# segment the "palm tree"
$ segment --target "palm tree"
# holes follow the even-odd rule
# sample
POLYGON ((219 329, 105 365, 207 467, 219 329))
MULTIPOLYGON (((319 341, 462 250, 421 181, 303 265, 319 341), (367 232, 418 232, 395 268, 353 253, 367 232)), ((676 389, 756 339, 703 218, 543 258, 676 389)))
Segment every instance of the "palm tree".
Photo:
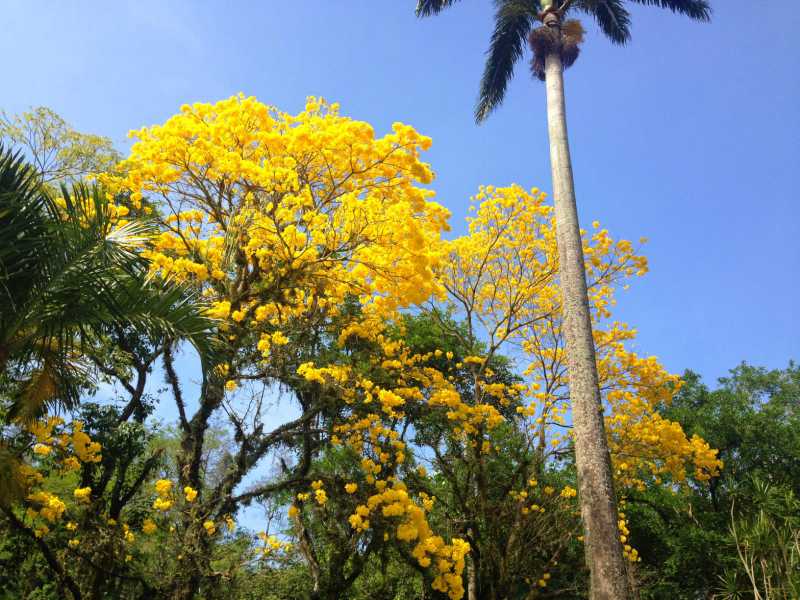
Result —
MULTIPOLYGON (((113 328, 126 328, 162 342, 188 340, 204 360, 210 360, 214 353, 210 343, 213 321, 202 315, 202 307, 184 287, 148 279, 147 264, 138 252, 155 226, 136 218, 123 225, 113 222, 111 205, 100 188, 78 185, 60 190, 63 201, 60 207, 39 182, 39 176, 20 156, 0 146, 0 410, 6 421, 33 419, 54 403, 69 408, 76 406, 86 377, 82 351, 113 328)), ((10 484, 0 496, 0 503, 8 494, 18 460, 0 435, 0 479, 10 484)))
MULTIPOLYGON (((577 58, 584 31, 579 21, 564 19, 569 14, 582 13, 593 18, 603 33, 615 44, 625 44, 630 38, 630 17, 624 0, 496 0, 495 25, 481 82, 475 117, 479 124, 501 104, 515 66, 524 53, 526 39, 533 55, 531 66, 534 75, 545 82, 553 186, 570 394, 572 405, 576 458, 592 598, 599 600, 624 598, 628 596, 624 564, 620 544, 609 452, 604 430, 602 400, 599 389, 585 276, 585 269, 566 125, 563 73, 577 58)), ((629 0, 637 4, 655 5, 703 22, 710 18, 710 6, 706 0, 629 0)), ((418 0, 416 14, 421 17, 435 15, 454 4, 457 0, 418 0)))

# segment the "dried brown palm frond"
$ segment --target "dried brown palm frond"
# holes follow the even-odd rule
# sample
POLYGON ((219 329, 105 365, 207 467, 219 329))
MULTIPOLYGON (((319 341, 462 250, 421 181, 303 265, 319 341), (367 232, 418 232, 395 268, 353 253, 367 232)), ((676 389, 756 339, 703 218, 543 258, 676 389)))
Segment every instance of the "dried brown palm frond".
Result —
POLYGON ((532 30, 529 36, 529 42, 533 55, 531 66, 532 74, 543 82, 545 78, 545 56, 551 52, 560 52, 564 69, 572 66, 577 59, 580 51, 580 44, 584 41, 585 30, 578 20, 567 20, 560 26, 560 36, 558 28, 545 25, 532 30))

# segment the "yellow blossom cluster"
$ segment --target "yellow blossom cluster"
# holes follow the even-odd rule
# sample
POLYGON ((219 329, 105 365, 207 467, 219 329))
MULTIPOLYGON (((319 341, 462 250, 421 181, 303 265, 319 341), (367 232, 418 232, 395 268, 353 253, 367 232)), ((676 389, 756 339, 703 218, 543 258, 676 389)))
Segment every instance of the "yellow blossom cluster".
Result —
POLYGON ((87 486, 82 488, 77 488, 73 491, 73 495, 76 501, 84 503, 88 503, 90 500, 92 491, 91 487, 87 486))
POLYGON ((157 526, 155 522, 148 518, 143 521, 142 528, 143 533, 147 535, 151 535, 157 531, 157 526))
MULTIPOLYGON (((371 339, 381 350, 372 358, 373 368, 382 375, 383 385, 377 385, 368 377, 345 366, 316 367, 309 363, 303 364, 298 371, 307 381, 335 389, 351 408, 351 416, 334 427, 333 443, 345 445, 363 456, 360 465, 367 487, 361 504, 357 505, 348 520, 354 531, 361 533, 377 526, 384 530, 389 522, 397 539, 413 545, 412 554, 423 568, 435 570, 434 587, 455 599, 463 595, 461 574, 469 545, 457 538, 448 543, 432 532, 425 515, 432 509, 435 499, 421 492, 414 499, 398 476, 398 471, 405 463, 408 449, 395 425, 412 403, 416 410, 442 411, 458 435, 469 436, 481 429, 490 429, 504 420, 492 405, 472 405, 462 400, 452 383, 439 371, 428 366, 431 359, 442 357, 443 353, 412 354, 402 342, 384 335, 382 327, 368 329, 351 328, 348 334, 371 339)), ((289 511, 290 519, 299 517, 299 505, 321 491, 321 481, 314 481, 311 491, 299 493, 289 511)), ((362 489, 357 483, 346 483, 343 490, 353 496, 362 489)), ((507 397, 506 391, 492 389, 493 396, 507 397)), ((415 470, 423 478, 426 474, 424 469, 415 470)), ((475 359, 472 364, 483 363, 475 359)))
MULTIPOLYGON (((469 234, 450 242, 450 260, 439 273, 451 305, 462 309, 472 322, 471 327, 485 330, 490 351, 510 342, 522 348, 530 366, 525 370, 527 403, 518 405, 515 412, 528 421, 528 426, 541 451, 561 451, 571 443, 571 435, 555 432, 569 428, 569 399, 554 219, 539 190, 526 191, 518 186, 499 188, 484 186, 474 200, 479 203, 469 221, 469 234)), ((700 438, 688 438, 678 424, 659 417, 657 407, 667 402, 680 387, 680 378, 667 372, 655 357, 641 357, 625 346, 635 338, 636 330, 610 319, 616 291, 630 278, 647 273, 647 261, 628 240, 615 240, 595 221, 593 233, 583 232, 587 279, 600 383, 609 412, 606 423, 618 478, 624 486, 643 486, 643 477, 669 474, 674 480, 683 481, 688 468, 701 480, 715 474, 721 465, 714 451, 700 438)), ((477 357, 467 357, 463 362, 480 367, 477 357)))
POLYGON ((529 479, 525 488, 518 490, 513 490, 509 491, 509 497, 516 502, 520 512, 524 515, 530 515, 534 516, 544 513, 558 501, 563 500, 569 500, 577 496, 577 490, 569 485, 564 486, 556 497, 554 488, 550 486, 544 486, 539 492, 537 479, 529 479))
POLYGON ((159 479, 154 485, 157 496, 153 504, 153 509, 165 512, 171 508, 173 503, 172 500, 171 493, 173 482, 166 479, 159 479))
POLYGON ((40 457, 51 456, 54 452, 60 460, 61 468, 65 471, 72 471, 80 467, 80 463, 96 463, 102 460, 101 445, 90 438, 83 430, 83 422, 75 420, 71 422, 72 433, 64 428, 65 422, 61 417, 52 416, 41 420, 35 420, 24 424, 27 430, 37 440, 33 447, 33 453, 40 457))
POLYGON ((620 540, 623 546, 623 555, 631 562, 641 562, 641 558, 639 555, 637 550, 628 543, 628 537, 630 534, 628 527, 628 521, 624 512, 620 511, 619 514, 618 526, 620 533, 620 540))
POLYGON ((193 503, 196 498, 198 494, 197 490, 196 490, 189 486, 185 486, 183 491, 184 491, 185 498, 188 503, 193 503))
POLYGON ((129 193, 132 202, 141 203, 146 197, 166 211, 162 221, 164 230, 145 251, 155 271, 175 279, 193 281, 202 287, 211 306, 208 314, 260 333, 259 351, 265 356, 291 339, 281 328, 286 319, 337 314, 348 296, 359 297, 365 309, 379 315, 425 299, 438 290, 432 271, 442 258, 439 235, 447 226, 448 211, 430 199, 432 192, 420 186, 433 180, 431 168, 419 158, 431 141, 406 124, 394 123, 391 133, 378 138, 369 124, 341 116, 337 105, 310 97, 303 112, 293 116, 241 94, 214 104, 186 105, 164 124, 131 133, 137 139, 128 158, 119 165, 119 175, 98 176, 112 191, 129 193), (235 244, 239 259, 231 261, 230 245, 235 244))
POLYGON ((88 435, 83 430, 83 423, 79 421, 72 421, 72 431, 71 441, 74 453, 78 460, 82 462, 100 462, 102 458, 100 452, 102 447, 99 443, 92 441, 88 435))
MULTIPOLYGON (((25 430, 35 438, 36 442, 31 449, 36 457, 54 457, 60 467, 61 473, 65 474, 80 467, 81 462, 94 463, 101 461, 101 445, 93 441, 83 430, 83 422, 73 420, 68 426, 61 417, 52 416, 38 420, 23 423, 25 430)), ((27 489, 25 517, 31 522, 37 537, 41 537, 49 533, 48 523, 52 524, 58 522, 67 510, 67 505, 57 494, 41 489, 36 489, 46 481, 42 473, 35 465, 22 463, 14 468, 18 471, 17 476, 27 489)), ((91 487, 76 488, 72 494, 77 504, 91 502, 91 487)))
POLYGON ((293 547, 291 543, 280 539, 274 535, 270 535, 266 532, 262 531, 257 534, 257 538, 263 542, 263 546, 256 550, 257 554, 266 557, 273 557, 282 552, 287 553, 291 551, 293 547))
POLYGON ((39 491, 28 495, 27 500, 34 506, 29 508, 26 515, 30 518, 40 516, 51 523, 59 520, 66 509, 65 503, 57 496, 51 493, 43 491, 39 491))
POLYGON ((359 504, 349 518, 350 525, 357 531, 364 531, 370 527, 370 518, 391 518, 397 520, 395 535, 399 540, 414 544, 412 554, 422 568, 433 567, 437 574, 433 582, 433 588, 447 594, 454 600, 461 598, 464 592, 461 576, 464 566, 464 559, 469 550, 469 544, 457 538, 447 545, 441 536, 434 535, 429 525, 425 513, 432 508, 433 499, 427 496, 423 497, 422 507, 412 499, 403 483, 394 479, 390 488, 383 480, 383 490, 368 497, 364 504, 359 504))

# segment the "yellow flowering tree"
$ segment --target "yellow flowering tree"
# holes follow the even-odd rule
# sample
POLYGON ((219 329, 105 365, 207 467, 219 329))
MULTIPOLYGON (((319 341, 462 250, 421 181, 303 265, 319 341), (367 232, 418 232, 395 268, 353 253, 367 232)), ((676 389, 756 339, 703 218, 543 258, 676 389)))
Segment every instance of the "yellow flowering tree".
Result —
MULTIPOLYGON (((200 491, 185 529, 213 533, 213 523, 245 501, 292 489, 304 500, 324 508, 332 491, 312 488, 311 459, 326 441, 311 424, 351 422, 347 403, 376 395, 388 419, 407 393, 372 385, 363 377, 358 388, 347 388, 359 373, 348 365, 327 362, 318 355, 328 346, 392 318, 401 309, 442 293, 434 274, 442 258, 441 232, 445 230, 448 211, 430 199, 431 168, 419 158, 431 141, 406 125, 395 123, 391 133, 377 138, 369 125, 340 115, 337 106, 311 98, 302 112, 293 116, 240 95, 217 103, 188 105, 163 125, 139 130, 129 157, 119 165, 119 175, 100 178, 115 193, 128 194, 133 207, 156 214, 164 232, 144 250, 156 275, 195 285, 207 299, 225 345, 219 363, 203 372, 203 384, 195 414, 189 414, 177 372, 167 364, 165 368, 180 418, 179 486, 200 491), (204 485, 202 463, 209 421, 224 410, 239 442, 235 458, 219 482, 209 489, 204 485), (248 491, 239 490, 244 478, 262 458, 287 445, 296 450, 296 460, 276 480, 248 491), (267 407, 262 390, 273 391, 278 383, 289 390, 299 417, 267 429, 267 407)), ((468 546, 459 540, 448 541, 432 532, 418 503, 398 479, 373 498, 369 511, 397 503, 396 535, 411 544, 423 568, 432 568, 434 586, 456 598, 462 595, 460 574, 468 546)), ((175 597, 189 597, 209 567, 201 544, 184 562, 189 575, 175 597)), ((159 509, 169 510, 167 498, 159 498, 159 509)), ((395 364, 377 365, 391 371, 395 364)))
MULTIPOLYGON (((334 598, 346 591, 372 553, 391 548, 437 592, 455 600, 493 584, 538 590, 549 587, 553 569, 577 526, 575 490, 558 462, 572 453, 554 222, 542 194, 517 187, 481 189, 467 235, 444 242, 448 212, 431 199, 432 170, 420 157, 431 141, 403 123, 379 138, 368 124, 341 116, 337 106, 314 98, 295 116, 240 95, 214 104, 186 105, 164 124, 132 132, 137 141, 116 171, 97 178, 132 211, 153 215, 161 232, 141 245, 153 276, 191 286, 206 299, 221 342, 215 363, 202 363, 200 392, 186 399, 186 375, 177 371, 170 339, 149 360, 161 359, 178 418, 180 442, 175 479, 157 480, 142 532, 147 536, 172 535, 181 565, 159 586, 185 599, 219 584, 212 567, 212 552, 228 521, 245 502, 289 495, 289 528, 308 566, 317 596, 334 598), (211 423, 223 418, 234 435, 229 459, 212 479, 206 466, 211 423), (447 343, 416 345, 404 309, 423 314, 447 343), (279 456, 280 470, 268 480, 247 488, 243 482, 265 458, 279 456), (548 543, 541 558, 527 552, 520 532, 548 543), (276 424, 274 407, 278 398, 292 406, 292 416, 276 424), (418 467, 431 463, 431 475, 418 467)), ((626 349, 636 330, 610 320, 616 287, 647 270, 646 260, 627 241, 615 241, 600 228, 584 239, 600 374, 608 410, 608 427, 619 483, 633 487, 681 480, 689 468, 702 480, 719 466, 714 451, 656 413, 655 408, 681 384, 652 358, 642 358, 626 349)), ((264 531, 265 550, 281 551, 281 540, 264 531)), ((124 542, 134 544, 138 534, 123 529, 124 542)), ((124 382, 131 371, 106 373, 124 382)), ((625 515, 620 515, 620 535, 625 536, 625 515)))
MULTIPOLYGON (((397 538, 417 541, 421 528, 405 502, 413 495, 432 507, 433 492, 439 491, 445 523, 459 523, 455 534, 468 540, 476 551, 469 556, 468 583, 480 596, 525 585, 533 592, 550 586, 551 571, 578 535, 579 525, 574 477, 556 465, 572 459, 572 444, 552 209, 544 203, 544 194, 515 187, 481 189, 474 217, 469 218, 469 233, 446 244, 448 257, 435 272, 445 293, 422 306, 426 318, 354 325, 342 331, 337 342, 347 348, 355 338, 369 350, 368 368, 361 362, 320 367, 305 363, 298 371, 308 380, 337 391, 349 406, 346 421, 335 427, 332 442, 363 456, 359 483, 351 494, 362 499, 349 518, 351 527, 372 541, 386 529, 385 517, 400 517, 397 538), (415 457, 433 463, 436 481, 409 472, 415 457), (420 344, 420 324, 435 332, 420 344), (534 539, 538 552, 525 550, 534 539)), ((614 241, 599 225, 585 240, 599 366, 608 412, 608 429, 620 486, 624 489, 684 481, 688 469, 700 482, 714 474, 720 465, 715 452, 699 437, 688 438, 678 424, 662 419, 654 409, 679 389, 680 379, 666 372, 654 357, 642 358, 624 347, 636 331, 611 319, 615 291, 630 278, 646 273, 647 261, 626 241, 614 241)), ((626 514, 620 511, 619 530, 628 560, 637 561, 637 550, 628 545, 626 514)), ((410 553, 419 567, 430 564, 423 536, 410 553)), ((463 584, 451 584, 443 573, 433 587, 460 596, 463 584)), ((311 497, 303 493, 297 497, 301 505, 311 497)))

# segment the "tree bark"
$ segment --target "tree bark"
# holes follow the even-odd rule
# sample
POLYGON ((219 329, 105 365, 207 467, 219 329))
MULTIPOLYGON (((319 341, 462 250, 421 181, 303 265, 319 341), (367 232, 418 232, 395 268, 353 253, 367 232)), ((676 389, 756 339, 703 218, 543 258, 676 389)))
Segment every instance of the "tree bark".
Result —
POLYGON ((478 587, 477 582, 477 569, 475 564, 474 557, 470 556, 467 561, 466 567, 467 569, 467 584, 468 600, 477 600, 478 587))
MULTIPOLYGON (((576 460, 587 564, 590 570, 590 587, 592 600, 627 600, 628 596, 625 566, 619 537, 617 508, 614 493, 609 450, 604 426, 602 400, 600 395, 586 281, 583 251, 576 204, 566 122, 562 59, 558 45, 545 56, 545 75, 548 125, 556 222, 556 230, 562 300, 563 322, 575 443, 576 460)), ((546 26, 555 27, 560 40, 560 17, 549 11, 544 20, 546 26)))

